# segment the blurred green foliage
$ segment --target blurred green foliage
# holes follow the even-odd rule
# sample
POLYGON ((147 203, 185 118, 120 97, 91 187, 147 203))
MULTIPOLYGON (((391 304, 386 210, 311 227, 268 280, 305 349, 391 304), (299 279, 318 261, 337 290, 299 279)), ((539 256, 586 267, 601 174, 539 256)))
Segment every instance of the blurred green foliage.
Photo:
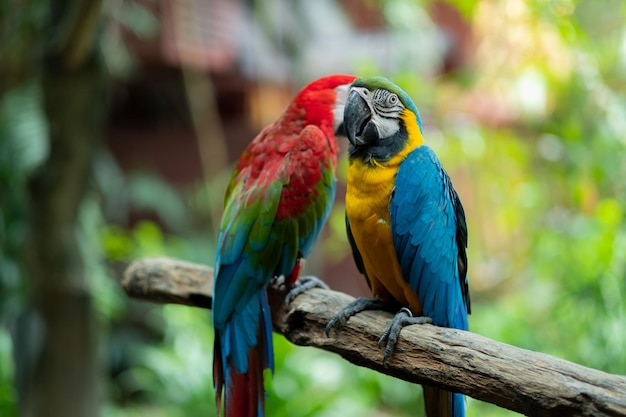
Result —
MULTIPOLYGON (((469 261, 473 311, 470 321, 471 330, 496 340, 547 353, 611 373, 626 374, 626 221, 626 158, 626 5, 616 0, 600 4, 592 0, 526 1, 483 1, 451 0, 468 20, 476 40, 470 62, 460 70, 435 79, 411 72, 411 67, 388 75, 408 91, 424 114, 426 142, 436 150, 451 175, 465 205, 470 231, 469 261)), ((210 196, 221 195, 229 173, 191 189, 175 189, 153 174, 141 172, 125 178, 110 156, 103 152, 96 164, 96 184, 81 208, 81 247, 106 342, 102 347, 104 388, 103 417, 160 416, 215 416, 211 371, 212 331, 209 311, 180 306, 161 306, 128 300, 116 282, 124 265, 135 258, 162 254, 212 265, 215 239, 214 218, 219 215, 221 202, 210 196), (156 213, 161 222, 139 221, 128 231, 114 222, 132 209, 156 213)), ((314 349, 295 347, 275 335, 276 373, 268 382, 267 415, 278 416, 411 416, 423 410, 419 387, 347 363, 335 355, 314 349)), ((8 329, 12 317, 18 314, 25 290, 18 251, 23 240, 25 180, 47 151, 38 90, 31 84, 3 95, 0 110, 0 314, 0 416, 16 415, 12 351, 8 329)), ((338 200, 330 219, 329 235, 317 248, 331 265, 350 255, 343 231, 343 202, 338 200)), ((395 0, 379 2, 395 31, 407 33, 405 7, 416 8, 421 19, 428 2, 395 0)), ((514 413, 468 398, 468 415, 506 416, 514 413)), ((155 22, 141 10, 135 12, 142 16, 138 34, 152 34, 155 22)), ((380 73, 378 62, 362 62, 361 74, 380 73)), ((337 176, 345 181, 346 160, 341 158, 337 176)), ((117 42, 105 39, 103 48, 116 48, 117 42)))
POLYGON ((12 380, 15 370, 12 354, 11 341, 7 330, 19 314, 26 298, 27 288, 23 275, 23 266, 21 262, 21 254, 26 226, 26 184, 28 176, 38 165, 47 152, 47 145, 45 133, 47 126, 41 110, 41 92, 35 83, 28 83, 5 94, 0 101, 0 330, 0 415, 16 415, 16 390, 12 380))

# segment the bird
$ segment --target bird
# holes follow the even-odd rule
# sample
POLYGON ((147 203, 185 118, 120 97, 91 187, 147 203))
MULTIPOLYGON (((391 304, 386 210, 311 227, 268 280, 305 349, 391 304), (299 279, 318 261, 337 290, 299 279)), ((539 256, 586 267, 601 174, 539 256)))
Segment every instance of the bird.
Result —
MULTIPOLYGON (((387 78, 376 76, 355 79, 344 108, 344 126, 349 143, 345 206, 347 236, 357 268, 366 278, 372 297, 359 297, 338 312, 326 326, 326 333, 345 324, 350 317, 364 310, 389 310, 396 314, 379 339, 379 347, 385 346, 383 364, 387 366, 396 345, 401 330, 405 325, 431 323, 438 326, 468 330, 468 316, 471 306, 467 275, 467 252, 468 234, 464 209, 450 178, 432 149, 423 144, 422 121, 417 108, 407 93, 387 78)), ((431 386, 423 386, 427 416, 465 416, 464 395, 431 386)))
POLYGON ((245 149, 235 166, 226 190, 216 253, 212 307, 212 319, 215 335, 214 342, 213 377, 218 415, 223 412, 225 417, 263 416, 265 399, 264 370, 274 370, 271 319, 266 287, 274 280, 282 279, 285 285, 293 291, 286 296, 292 298, 310 287, 321 285, 314 277, 298 277, 303 261, 310 253, 328 217, 335 195, 335 166, 339 147, 335 136, 343 133, 343 109, 350 85, 356 76, 344 74, 332 74, 312 81, 298 92, 277 120, 264 128, 245 149))

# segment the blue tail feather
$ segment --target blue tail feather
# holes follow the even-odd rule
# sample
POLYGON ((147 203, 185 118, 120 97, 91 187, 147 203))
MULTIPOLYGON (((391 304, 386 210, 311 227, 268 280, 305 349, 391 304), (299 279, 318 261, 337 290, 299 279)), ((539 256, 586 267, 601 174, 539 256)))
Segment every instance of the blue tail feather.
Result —
POLYGON ((216 328, 215 353, 218 357, 214 357, 214 382, 218 404, 222 403, 221 399, 222 391, 224 392, 224 411, 226 417, 262 417, 264 413, 264 392, 263 370, 270 368, 273 373, 274 366, 271 317, 266 290, 262 289, 257 293, 253 295, 243 309, 234 311, 222 328, 216 328))

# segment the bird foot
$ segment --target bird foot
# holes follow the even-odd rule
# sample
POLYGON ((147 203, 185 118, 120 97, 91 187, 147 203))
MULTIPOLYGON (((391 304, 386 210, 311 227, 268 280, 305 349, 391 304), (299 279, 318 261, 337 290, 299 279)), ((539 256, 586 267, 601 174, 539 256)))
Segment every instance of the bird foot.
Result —
POLYGON ((377 298, 359 297, 342 309, 330 320, 325 329, 326 336, 330 338, 330 331, 334 328, 344 326, 348 319, 356 314, 366 310, 377 310, 384 309, 386 305, 384 302, 377 298))
POLYGON ((387 369, 388 365, 388 359, 392 356, 399 337, 400 332, 403 327, 408 325, 433 323, 431 317, 421 316, 413 316, 412 312, 404 306, 394 317, 381 336, 378 343, 380 349, 386 342, 383 364, 387 369))
POLYGON ((274 276, 269 284, 275 287, 275 288, 282 291, 286 288, 287 284, 286 285, 286 280, 284 275, 279 275, 281 276, 274 276))
POLYGON ((323 281, 317 277, 310 275, 306 276, 302 276, 298 278, 295 284, 291 286, 285 297, 285 305, 288 305, 298 296, 313 288, 330 289, 330 287, 323 281))

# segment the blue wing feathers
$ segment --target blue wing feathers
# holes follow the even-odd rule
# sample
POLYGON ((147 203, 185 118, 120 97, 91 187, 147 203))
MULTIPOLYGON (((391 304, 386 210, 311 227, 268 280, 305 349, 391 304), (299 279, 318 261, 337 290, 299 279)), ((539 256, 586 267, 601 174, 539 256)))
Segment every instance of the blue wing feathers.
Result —
POLYGON ((220 235, 218 242, 223 249, 219 255, 218 261, 226 264, 235 262, 248 242, 248 236, 253 225, 253 222, 237 222, 237 228, 241 228, 241 233, 236 233, 232 232, 233 228, 232 227, 234 220, 231 221, 220 235))
MULTIPOLYGON (((233 285, 236 279, 216 280, 215 291, 220 293, 221 297, 214 297, 213 319, 216 327, 222 329, 220 333, 222 348, 221 353, 224 358, 231 357, 236 370, 243 373, 247 368, 248 348, 257 344, 256 328, 258 328, 260 303, 258 292, 261 287, 250 286, 244 287, 233 285), (233 306, 227 309, 222 306, 233 306)), ((245 261, 239 260, 236 264, 221 266, 221 273, 223 277, 235 277, 242 274, 246 275, 245 261)))
POLYGON ((258 344, 257 336, 259 327, 259 322, 262 318, 262 323, 263 351, 266 355, 262 360, 266 363, 271 364, 273 370, 273 358, 269 354, 272 350, 271 327, 271 319, 264 289, 254 295, 241 311, 235 311, 231 316, 220 335, 222 339, 222 356, 224 361, 229 356, 236 371, 243 374, 248 368, 248 359, 249 349, 258 344))
POLYGON ((235 280, 231 278, 245 274, 242 258, 235 263, 227 265, 220 265, 219 272, 221 276, 229 277, 227 279, 215 280, 214 287, 214 293, 220 294, 220 297, 213 297, 213 304, 212 309, 213 315, 213 319, 216 324, 223 325, 231 311, 241 298, 241 296, 245 290, 245 287, 238 286, 233 284, 235 280), (223 306, 232 306, 230 309, 223 306))
POLYGON ((396 178, 389 209, 393 239, 403 275, 413 290, 417 292, 425 315, 431 317, 436 325, 467 329, 467 315, 466 298, 462 283, 466 281, 465 270, 459 267, 458 258, 463 258, 466 264, 465 251, 467 235, 464 215, 460 219, 459 212, 463 209, 449 179, 433 151, 428 146, 420 146, 410 153, 400 166, 396 178))
POLYGON ((263 318, 262 323, 263 327, 262 332, 266 341, 265 349, 270 349, 265 352, 264 359, 265 360, 264 367, 269 368, 273 374, 274 370, 274 361, 273 354, 269 354, 273 351, 272 333, 271 314, 266 291, 262 291, 260 296, 261 298, 261 309, 263 318))

